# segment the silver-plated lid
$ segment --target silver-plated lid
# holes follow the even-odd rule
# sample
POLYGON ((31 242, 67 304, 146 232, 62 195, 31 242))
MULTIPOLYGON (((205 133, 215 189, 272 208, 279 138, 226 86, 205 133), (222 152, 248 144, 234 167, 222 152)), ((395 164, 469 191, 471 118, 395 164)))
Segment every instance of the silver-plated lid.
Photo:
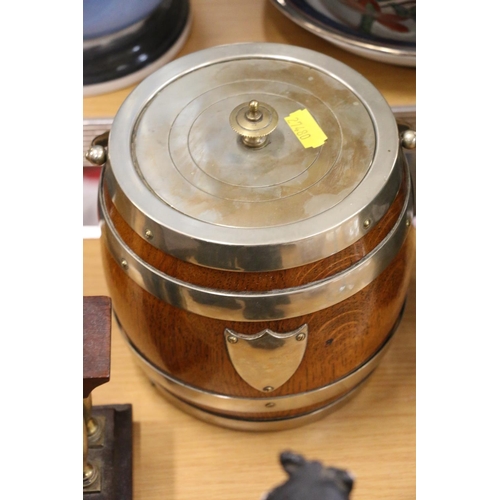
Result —
POLYGON ((399 187, 399 173, 395 167, 398 151, 398 131, 392 111, 380 93, 362 76, 342 63, 322 54, 294 46, 262 43, 220 46, 191 54, 168 64, 144 80, 130 95, 119 110, 110 132, 108 156, 118 210, 131 226, 153 245, 181 259, 220 269, 258 271, 291 268, 324 258, 348 246, 364 235, 386 212, 399 187), (297 111, 310 114, 327 140, 321 145, 309 148, 303 139, 307 134, 300 121, 287 118, 297 111), (262 141, 256 137, 256 119, 265 120, 261 127, 267 135, 262 141), (244 127, 252 128, 250 140, 245 137, 244 127), (267 124, 277 114, 277 123, 267 124))

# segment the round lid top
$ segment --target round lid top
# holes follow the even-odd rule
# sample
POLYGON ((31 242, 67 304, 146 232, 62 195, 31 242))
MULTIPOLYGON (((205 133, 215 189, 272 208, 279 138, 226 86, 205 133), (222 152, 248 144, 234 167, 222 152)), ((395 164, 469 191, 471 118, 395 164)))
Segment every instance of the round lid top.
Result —
POLYGON ((110 132, 108 156, 118 195, 118 210, 140 235, 148 231, 150 243, 180 258, 211 267, 233 270, 258 271, 290 268, 323 258, 346 247, 364 235, 363 222, 368 219, 374 222, 382 217, 398 188, 394 173, 398 149, 397 126, 391 110, 381 95, 364 77, 345 65, 322 54, 294 46, 262 43, 220 46, 194 53, 171 62, 147 78, 131 93, 118 112, 110 132))

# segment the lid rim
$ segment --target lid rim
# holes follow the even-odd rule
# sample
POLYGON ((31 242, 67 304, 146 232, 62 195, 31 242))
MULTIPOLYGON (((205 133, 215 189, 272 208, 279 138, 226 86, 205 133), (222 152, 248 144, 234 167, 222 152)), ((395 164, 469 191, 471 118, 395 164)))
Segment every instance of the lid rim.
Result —
POLYGON ((383 217, 399 188, 401 174, 396 167, 399 149, 397 126, 392 110, 378 90, 364 77, 348 66, 323 54, 307 49, 282 44, 260 43, 243 43, 218 46, 187 55, 172 62, 148 77, 135 88, 119 109, 110 131, 108 157, 113 179, 107 178, 116 199, 118 211, 137 233, 146 239, 144 233, 149 229, 155 236, 147 241, 154 246, 170 253, 177 248, 198 248, 196 254, 203 252, 204 257, 196 259, 198 264, 221 269, 257 271, 239 266, 236 257, 230 262, 219 262, 216 249, 223 246, 225 258, 229 250, 235 253, 255 253, 256 249, 268 249, 264 253, 278 252, 281 261, 276 269, 291 268, 324 258, 345 248, 364 236, 363 221, 369 218, 375 223, 383 217), (135 125, 157 92, 173 81, 192 71, 221 62, 255 58, 277 59, 307 65, 338 80, 356 95, 364 106, 372 121, 375 135, 375 147, 372 163, 367 173, 354 190, 335 206, 310 218, 274 227, 232 227, 213 224, 182 214, 155 196, 144 185, 134 166, 130 151, 135 125), (286 229, 293 225, 293 239, 286 229))

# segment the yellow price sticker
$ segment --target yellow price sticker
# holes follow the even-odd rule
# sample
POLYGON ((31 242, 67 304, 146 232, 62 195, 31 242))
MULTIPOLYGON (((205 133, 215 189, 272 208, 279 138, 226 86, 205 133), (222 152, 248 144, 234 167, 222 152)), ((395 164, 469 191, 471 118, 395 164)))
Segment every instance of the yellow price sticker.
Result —
POLYGON ((323 145, 327 139, 327 137, 318 124, 307 109, 302 109, 294 112, 284 118, 292 131, 302 144, 304 148, 315 148, 323 145))

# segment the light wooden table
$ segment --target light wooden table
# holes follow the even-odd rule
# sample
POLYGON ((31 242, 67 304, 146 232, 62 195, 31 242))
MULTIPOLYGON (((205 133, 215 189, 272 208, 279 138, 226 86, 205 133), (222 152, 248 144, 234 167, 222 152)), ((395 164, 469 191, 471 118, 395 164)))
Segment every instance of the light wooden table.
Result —
MULTIPOLYGON (((132 356, 113 321, 111 359, 111 381, 92 392, 93 402, 98 405, 131 403, 133 407, 134 500, 259 500, 263 493, 287 478, 278 461, 279 452, 288 449, 304 454, 308 459, 318 459, 327 465, 350 469, 356 478, 352 500, 402 500, 416 498, 415 464, 416 402, 415 371, 415 275, 414 271, 404 317, 388 353, 365 387, 347 404, 318 422, 297 429, 267 433, 254 433, 229 430, 205 423, 183 413, 169 404, 149 383, 133 362, 132 356)), ((415 69, 396 67, 361 58, 333 46, 292 23, 266 0, 192 0, 193 22, 191 34, 178 57, 208 47, 225 43, 265 41, 299 45, 325 53, 347 64, 368 78, 383 94, 391 106, 414 106, 416 97, 415 69)), ((107 295, 98 240, 83 240, 84 295, 107 295)), ((84 118, 113 116, 133 87, 108 94, 83 99, 84 118)))

